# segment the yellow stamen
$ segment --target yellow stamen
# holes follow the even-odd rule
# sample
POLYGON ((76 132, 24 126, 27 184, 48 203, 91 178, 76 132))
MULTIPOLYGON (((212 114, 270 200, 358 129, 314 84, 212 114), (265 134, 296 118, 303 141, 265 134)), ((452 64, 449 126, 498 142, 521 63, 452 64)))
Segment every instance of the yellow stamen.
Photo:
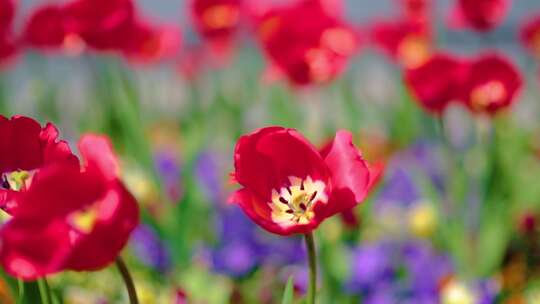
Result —
POLYGON ((25 171, 15 171, 10 173, 9 173, 5 176, 8 186, 9 184, 9 189, 16 191, 26 190, 29 186, 31 182, 32 176, 31 172, 25 171))
POLYGON ((80 211, 75 213, 71 216, 71 224, 80 231, 84 233, 90 233, 94 227, 97 220, 97 208, 92 207, 84 211, 80 211))
POLYGON ((300 224, 308 224, 314 218, 315 214, 313 210, 315 205, 321 202, 326 203, 328 199, 325 193, 325 184, 321 181, 314 181, 309 175, 305 180, 295 177, 289 177, 290 186, 286 187, 282 187, 279 191, 273 189, 272 196, 272 201, 270 205, 272 209, 272 220, 285 227, 300 224))

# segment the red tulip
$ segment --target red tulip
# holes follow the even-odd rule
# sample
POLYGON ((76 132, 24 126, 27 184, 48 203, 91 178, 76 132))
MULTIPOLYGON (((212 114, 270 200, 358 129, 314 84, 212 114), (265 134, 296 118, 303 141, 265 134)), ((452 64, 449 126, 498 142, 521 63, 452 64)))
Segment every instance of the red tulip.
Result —
POLYGON ((320 152, 295 130, 278 127, 267 127, 241 137, 237 143, 234 156, 235 164, 234 178, 243 188, 237 191, 231 196, 230 201, 237 203, 252 220, 265 229, 275 234, 288 235, 296 233, 307 233, 313 230, 326 218, 355 206, 365 198, 373 182, 374 178, 362 156, 352 143, 351 134, 346 131, 338 131, 332 143, 320 152))
POLYGON ((509 107, 515 102, 523 84, 522 78, 519 72, 512 62, 502 56, 493 54, 488 54, 482 56, 475 60, 470 64, 469 70, 465 79, 462 94, 462 100, 470 110, 476 113, 485 113, 491 115, 509 107))
POLYGON ((72 154, 68 145, 65 141, 58 140, 58 132, 55 126, 49 123, 43 129, 37 122, 30 118, 26 117, 18 116, 8 119, 0 115, 0 177, 1 181, 0 190, 0 207, 10 212, 16 207, 16 201, 20 194, 28 189, 33 180, 33 176, 42 168, 52 163, 60 161, 66 161, 76 164, 76 157, 72 154))
POLYGON ((46 5, 39 8, 31 15, 25 26, 23 38, 26 43, 34 47, 43 48, 57 48, 62 46, 67 33, 65 25, 65 14, 63 8, 57 5, 52 4, 50 5, 46 5))
POLYGON ((420 65, 426 61, 430 56, 431 52, 431 39, 430 30, 425 22, 420 22, 407 19, 399 19, 396 21, 384 21, 376 23, 371 30, 372 41, 391 58, 406 67, 412 68, 420 65))
POLYGON ((67 162, 57 162, 43 168, 34 174, 31 185, 18 199, 18 205, 13 213, 13 217, 0 230, 2 245, 0 249, 0 261, 7 272, 12 275, 27 280, 31 280, 65 270, 88 271, 101 269, 113 262, 126 243, 131 232, 138 224, 138 208, 135 200, 118 179, 118 163, 107 138, 87 134, 79 142, 79 149, 83 158, 82 169, 67 162))
POLYGON ((259 38, 266 54, 273 65, 281 70, 291 82, 298 85, 329 82, 343 71, 350 56, 356 51, 358 44, 358 39, 355 32, 340 19, 326 11, 318 1, 304 0, 294 5, 269 11, 262 19, 259 25, 259 38), (300 14, 303 18, 297 18, 300 14))
POLYGON ((526 48, 530 50, 534 56, 540 58, 540 15, 537 16, 527 21, 522 27, 520 35, 522 42, 526 48))
POLYGON ((67 4, 64 8, 66 16, 66 23, 67 31, 79 35, 89 47, 99 50, 120 50, 125 44, 125 40, 133 24, 135 13, 134 3, 130 0, 76 0, 67 4))
POLYGON ((180 30, 172 26, 155 26, 143 21, 137 20, 131 27, 130 31, 127 32, 126 41, 123 51, 129 60, 139 63, 154 63, 166 58, 170 58, 176 55, 180 47, 180 43, 181 35, 180 30))
POLYGON ((442 114, 450 102, 460 98, 459 93, 466 71, 465 63, 447 54, 436 54, 429 58, 426 62, 419 66, 414 68, 406 69, 404 75, 405 81, 419 105, 427 111, 438 115, 442 114))
POLYGON ((224 42, 232 38, 232 37, 238 29, 240 22, 241 8, 242 0, 191 0, 191 14, 195 27, 205 39, 224 42))
POLYGON ((488 31, 500 24, 506 15, 509 9, 510 0, 459 0, 457 5, 453 13, 453 21, 459 26, 465 26, 478 31, 488 31))

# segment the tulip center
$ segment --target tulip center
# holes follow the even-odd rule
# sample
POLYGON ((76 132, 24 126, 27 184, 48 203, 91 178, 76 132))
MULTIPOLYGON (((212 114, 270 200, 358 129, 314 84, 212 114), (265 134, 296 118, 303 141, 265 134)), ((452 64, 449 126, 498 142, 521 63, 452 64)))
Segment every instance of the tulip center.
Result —
POLYGON ((26 190, 30 186, 32 179, 33 174, 28 171, 19 171, 15 171, 1 175, 1 183, 0 188, 10 190, 17 191, 26 190))
POLYGON ((70 222, 73 227, 84 233, 90 233, 94 227, 97 220, 97 214, 98 216, 97 208, 93 206, 85 210, 73 213, 70 217, 70 222))
POLYGON ((238 21, 239 17, 239 13, 237 8, 231 5, 224 5, 215 5, 205 10, 202 16, 203 23, 209 28, 215 30, 223 29, 234 26, 238 21))
POLYGON ((507 92, 504 86, 500 81, 493 80, 481 85, 477 86, 471 93, 470 97, 471 103, 474 109, 478 110, 482 110, 493 104, 498 104, 503 102, 507 97, 507 92))
POLYGON ((272 220, 282 226, 289 226, 301 224, 307 224, 315 217, 314 207, 320 202, 326 203, 328 199, 325 193, 325 183, 321 181, 315 181, 309 176, 304 179, 296 177, 289 177, 290 185, 281 188, 279 191, 274 189, 272 192, 272 200, 271 204, 272 212, 272 220))

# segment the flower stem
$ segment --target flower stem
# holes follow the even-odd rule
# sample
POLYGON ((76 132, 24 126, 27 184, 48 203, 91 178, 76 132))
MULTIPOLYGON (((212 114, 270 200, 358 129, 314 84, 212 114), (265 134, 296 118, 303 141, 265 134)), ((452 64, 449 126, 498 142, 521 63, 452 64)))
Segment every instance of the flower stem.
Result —
POLYGON ((125 263, 119 255, 116 260, 116 265, 119 271, 126 286, 128 293, 130 301, 130 304, 137 304, 139 303, 137 295, 135 286, 131 275, 125 263))
POLYGON ((308 253, 309 263, 310 274, 309 279, 309 284, 308 293, 307 304, 315 304, 317 284, 317 270, 316 253, 313 235, 311 232, 305 234, 305 240, 308 253))
POLYGON ((41 300, 43 304, 52 304, 52 297, 50 288, 48 283, 45 277, 41 278, 43 279, 38 280, 38 287, 40 295, 41 300))

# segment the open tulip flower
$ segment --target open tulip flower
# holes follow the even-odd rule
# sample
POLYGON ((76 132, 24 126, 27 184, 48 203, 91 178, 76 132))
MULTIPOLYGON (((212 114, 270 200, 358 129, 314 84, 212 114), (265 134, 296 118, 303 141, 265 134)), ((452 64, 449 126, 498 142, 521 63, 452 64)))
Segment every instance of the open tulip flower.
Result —
POLYGON ((41 127, 38 122, 28 117, 16 116, 8 119, 1 115, 0 116, 0 207, 10 213, 17 205, 17 200, 20 195, 28 190, 35 174, 48 165, 55 162, 62 161, 77 163, 76 157, 72 154, 68 145, 65 141, 58 140, 58 132, 55 126, 49 123, 45 127, 41 127))
POLYGON ((333 141, 323 149, 319 151, 295 130, 278 127, 267 127, 241 137, 237 143, 234 155, 235 168, 234 177, 243 188, 237 191, 231 196, 230 201, 239 204, 246 214, 259 225, 270 232, 282 235, 289 235, 297 233, 309 233, 314 229, 326 218, 355 206, 366 197, 375 179, 367 163, 362 157, 359 150, 352 144, 352 135, 346 131, 338 131, 333 141))
POLYGON ((508 108, 516 101, 523 84, 523 80, 521 75, 515 66, 506 58, 496 54, 485 54, 472 61, 469 67, 462 91, 462 100, 469 109, 475 113, 484 113, 489 115, 493 115, 504 109, 508 108))
POLYGON ((281 71, 293 84, 298 85, 318 84, 328 82, 340 74, 344 69, 348 60, 354 53, 359 45, 357 35, 353 29, 323 6, 320 1, 303 0, 290 6, 277 8, 268 11, 261 19, 258 26, 258 33, 260 42, 272 65, 281 71), (304 16, 299 20, 298 15, 304 16))
POLYGON ((509 9, 510 0, 458 0, 452 16, 452 22, 460 27, 467 27, 477 31, 488 31, 499 25, 506 15, 509 9))
MULTIPOLYGON (((43 141, 39 139, 24 141, 17 136, 11 136, 12 150, 1 155, 18 155, 17 160, 29 162, 16 165, 2 165, 9 170, 17 169, 14 180, 10 176, 4 184, 9 192, 13 186, 19 187, 21 181, 26 183, 14 202, 16 206, 11 211, 12 217, 1 227, 0 234, 2 244, 0 251, 0 261, 6 271, 13 276, 26 280, 33 280, 51 274, 66 270, 85 271, 97 270, 105 267, 116 259, 138 222, 138 207, 135 200, 118 178, 118 163, 107 138, 94 135, 84 135, 79 142, 79 150, 82 156, 82 164, 68 160, 51 162, 34 172, 31 179, 27 178, 23 170, 30 170, 43 162, 43 157, 31 151, 43 150, 43 141)), ((27 121, 25 127, 13 127, 14 132, 28 132, 27 137, 37 132, 26 125, 35 126, 27 121)), ((48 139, 55 138, 49 126, 48 139)), ((21 125, 26 121, 19 118, 14 120, 21 125)))

